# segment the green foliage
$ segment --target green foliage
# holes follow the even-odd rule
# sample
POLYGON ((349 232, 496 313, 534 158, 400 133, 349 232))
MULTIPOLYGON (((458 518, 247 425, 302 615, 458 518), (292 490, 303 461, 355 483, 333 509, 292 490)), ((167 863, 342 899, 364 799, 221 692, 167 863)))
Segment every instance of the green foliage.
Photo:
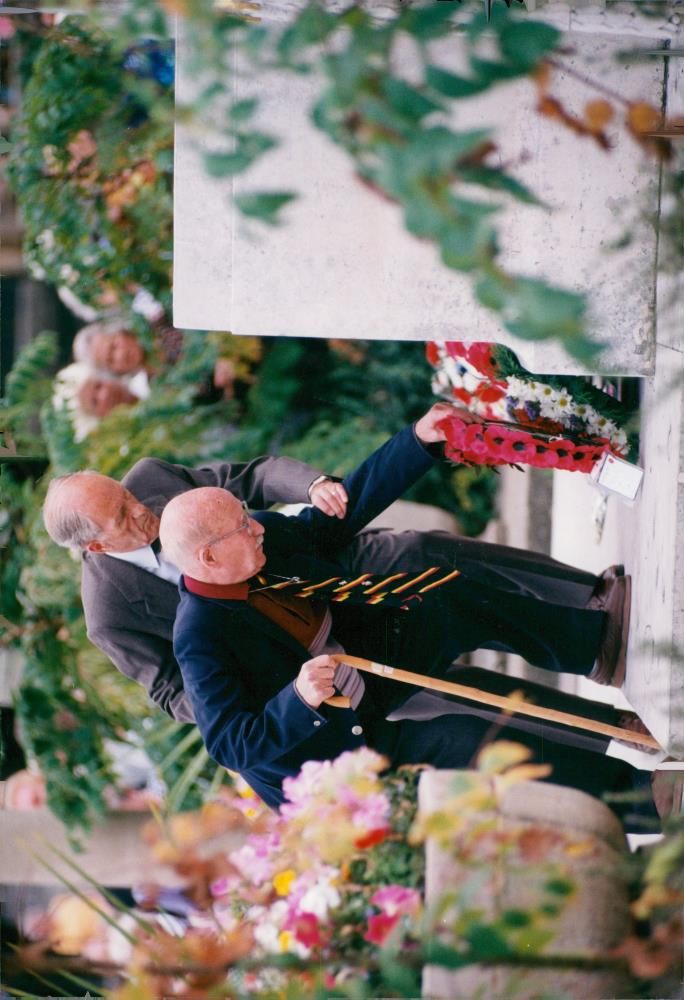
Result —
POLYGON ((52 377, 57 353, 56 334, 44 331, 23 348, 8 376, 5 396, 0 402, 0 431, 6 445, 10 445, 20 454, 36 457, 46 454, 37 415, 42 403, 49 398, 52 392, 52 377))
POLYGON ((66 285, 80 300, 98 309, 115 305, 125 309, 140 286, 168 303, 171 253, 171 196, 172 94, 151 81, 140 81, 122 69, 121 60, 105 33, 87 26, 83 18, 67 19, 44 40, 34 60, 20 110, 13 123, 7 174, 23 213, 26 257, 34 274, 58 285, 66 285), (155 114, 143 114, 138 98, 157 107, 155 114))

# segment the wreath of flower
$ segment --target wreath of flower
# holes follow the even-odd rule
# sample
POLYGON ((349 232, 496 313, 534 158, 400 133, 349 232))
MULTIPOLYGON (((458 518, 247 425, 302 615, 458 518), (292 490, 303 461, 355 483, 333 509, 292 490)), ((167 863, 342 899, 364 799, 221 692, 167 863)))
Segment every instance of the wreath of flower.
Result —
POLYGON ((606 451, 624 459, 630 452, 630 441, 624 425, 631 415, 621 403, 577 377, 537 376, 522 368, 513 353, 501 345, 484 342, 432 342, 427 345, 427 358, 435 370, 432 384, 434 393, 459 403, 483 419, 484 423, 468 424, 456 416, 447 418, 442 424, 447 436, 446 455, 455 462, 482 465, 520 464, 588 472, 606 451))

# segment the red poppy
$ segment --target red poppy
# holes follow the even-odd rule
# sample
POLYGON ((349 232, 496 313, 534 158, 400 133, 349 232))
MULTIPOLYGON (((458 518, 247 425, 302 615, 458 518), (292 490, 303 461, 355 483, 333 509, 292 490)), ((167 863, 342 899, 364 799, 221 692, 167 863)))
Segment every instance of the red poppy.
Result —
POLYGON ((437 344, 433 342, 428 342, 426 345, 426 357, 428 362, 433 366, 437 366, 439 362, 439 349, 437 344))
POLYGON ((444 347, 448 356, 459 359, 467 357, 468 347, 465 342, 455 341, 444 342, 444 347))
POLYGON ((484 431, 484 438, 488 446, 490 456, 498 461, 504 461, 503 452, 506 442, 506 430, 494 423, 487 425, 484 431))
POLYGON ((489 454, 489 446, 485 439, 484 432, 484 425, 477 423, 473 423, 466 426, 464 436, 463 450, 467 457, 476 462, 485 461, 489 454))
POLYGON ((576 447, 571 441, 560 438, 550 442, 550 444, 558 458, 557 469, 574 471, 576 462, 572 455, 576 451, 576 447))
POLYGON ((532 434, 522 431, 506 429, 506 439, 505 443, 502 447, 502 458, 507 462, 513 463, 534 461, 536 454, 536 445, 535 440, 532 434))
POLYGON ((530 462, 536 467, 545 468, 552 468, 557 466, 559 461, 557 453, 551 448, 544 446, 537 445, 536 453, 534 462, 530 462))
POLYGON ((438 429, 443 430, 445 434, 447 443, 451 448, 462 450, 465 443, 465 434, 467 426, 463 420, 456 416, 449 416, 439 421, 437 425, 438 429))
POLYGON ((461 387, 454 387, 452 390, 452 395, 459 400, 468 406, 471 404, 473 397, 473 393, 461 387))
POLYGON ((506 393, 506 388, 495 382, 484 382, 476 388, 474 392, 475 396, 484 403, 494 403, 505 397, 506 393))
POLYGON ((471 344, 467 347, 465 356, 467 360, 476 370, 482 374, 494 377, 497 373, 496 367, 493 358, 491 342, 476 342, 471 344))

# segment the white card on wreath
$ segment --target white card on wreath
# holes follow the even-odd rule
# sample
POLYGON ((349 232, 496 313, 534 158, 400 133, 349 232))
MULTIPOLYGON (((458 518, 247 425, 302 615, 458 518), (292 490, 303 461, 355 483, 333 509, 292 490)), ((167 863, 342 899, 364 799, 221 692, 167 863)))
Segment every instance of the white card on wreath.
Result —
POLYGON ((625 499, 630 501, 636 498, 643 479, 644 470, 638 466, 617 457, 609 453, 605 453, 592 470, 590 475, 596 486, 619 495, 625 499))

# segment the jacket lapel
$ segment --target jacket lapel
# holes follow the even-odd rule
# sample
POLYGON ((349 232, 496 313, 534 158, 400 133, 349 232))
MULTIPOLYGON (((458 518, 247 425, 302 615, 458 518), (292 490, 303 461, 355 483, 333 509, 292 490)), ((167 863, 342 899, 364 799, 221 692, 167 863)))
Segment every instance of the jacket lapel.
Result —
POLYGON ((206 600, 221 607, 229 609, 233 613, 241 616, 243 623, 250 632, 266 636, 271 640, 285 646, 299 657, 303 657, 302 662, 309 658, 309 650, 303 646, 286 631, 268 618, 249 606, 246 601, 234 601, 203 597, 201 600, 206 600))

